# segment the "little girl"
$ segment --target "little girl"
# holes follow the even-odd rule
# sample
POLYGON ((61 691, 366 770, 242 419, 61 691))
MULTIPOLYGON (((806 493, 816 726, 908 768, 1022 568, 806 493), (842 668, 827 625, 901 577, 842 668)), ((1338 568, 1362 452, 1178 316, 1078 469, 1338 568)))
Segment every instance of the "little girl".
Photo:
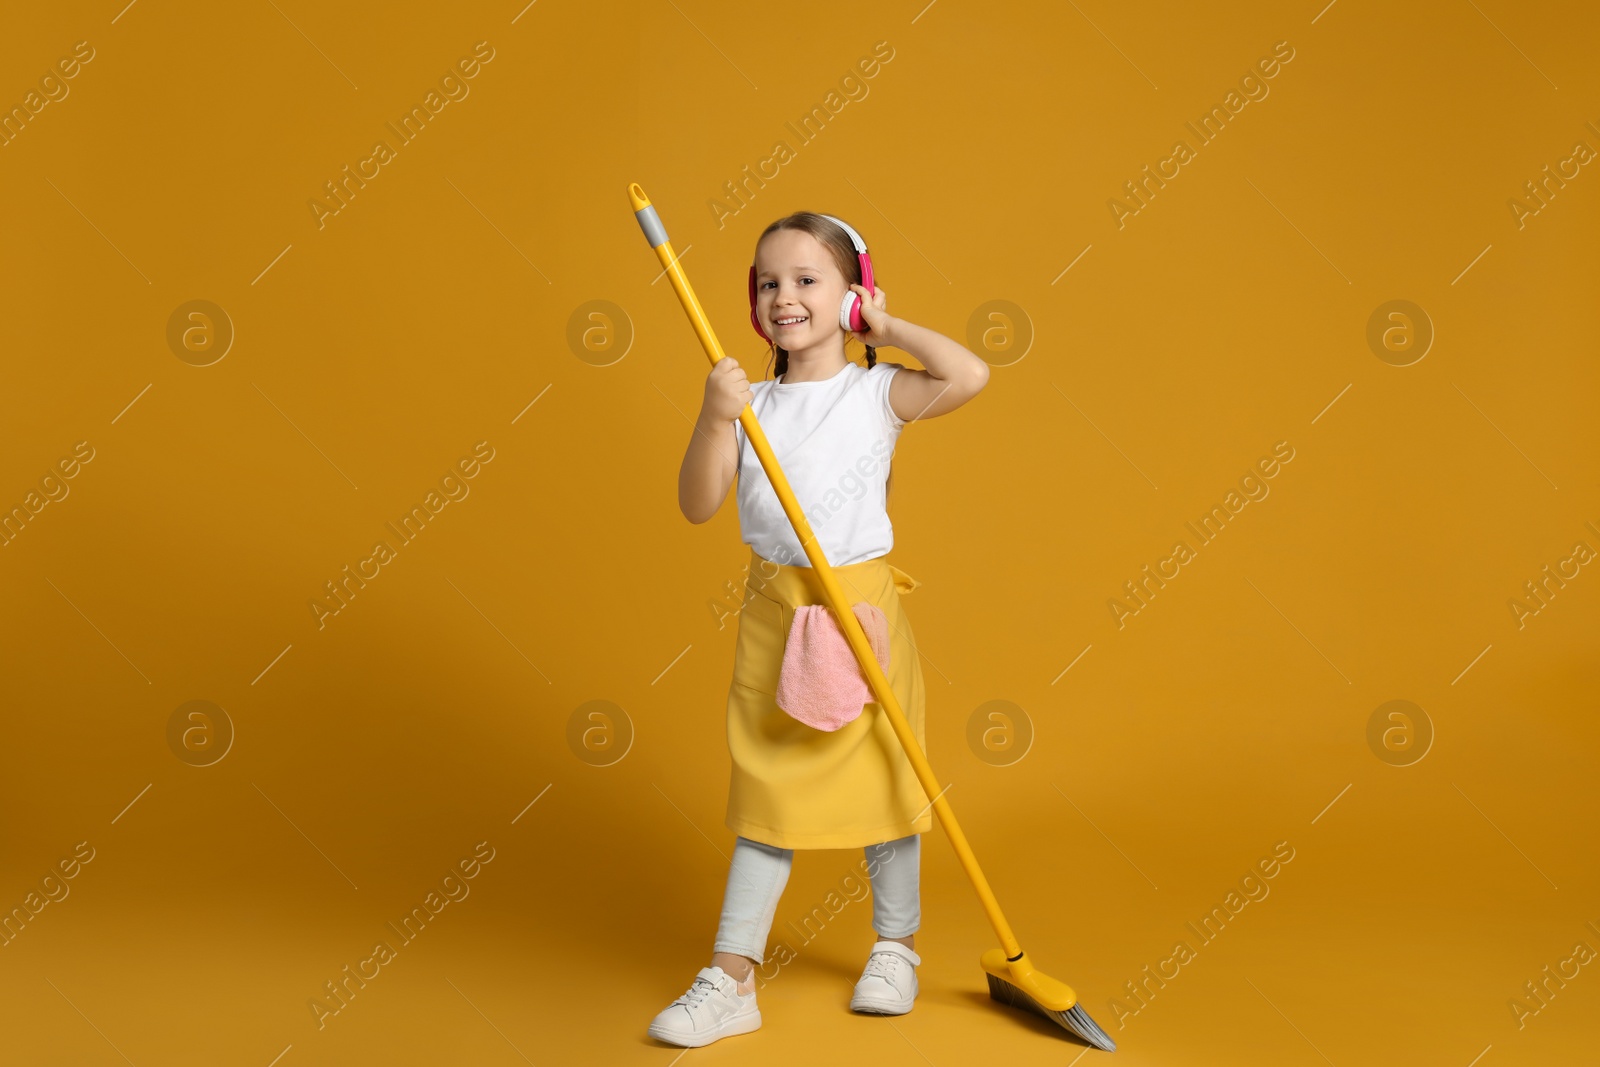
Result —
POLYGON ((884 290, 875 289, 865 244, 855 230, 834 217, 801 211, 770 224, 759 238, 751 274, 752 322, 776 358, 776 378, 751 384, 733 357, 720 359, 707 376, 702 409, 679 473, 679 506, 691 523, 705 523, 719 510, 737 474, 741 539, 751 546, 749 578, 740 617, 726 717, 732 768, 726 824, 737 835, 711 964, 698 972, 689 990, 656 1016, 647 1033, 675 1046, 697 1047, 760 1027, 755 978, 796 848, 864 848, 872 887, 875 941, 851 1002, 852 1010, 893 1016, 910 1011, 917 992, 913 935, 919 924, 919 836, 932 828, 931 806, 884 711, 874 700, 819 729, 777 707, 780 672, 797 609, 828 602, 763 467, 736 420, 749 403, 826 558, 851 602, 867 602, 887 621, 888 668, 884 671, 920 745, 924 744, 924 689, 917 648, 899 598, 920 584, 885 559, 894 542, 886 506, 889 469, 895 442, 906 423, 951 412, 974 397, 987 383, 988 365, 962 345, 932 330, 888 315, 884 290), (919 359, 926 371, 876 361, 876 348, 898 346, 919 359), (847 337, 866 345, 866 367, 845 359, 847 337))

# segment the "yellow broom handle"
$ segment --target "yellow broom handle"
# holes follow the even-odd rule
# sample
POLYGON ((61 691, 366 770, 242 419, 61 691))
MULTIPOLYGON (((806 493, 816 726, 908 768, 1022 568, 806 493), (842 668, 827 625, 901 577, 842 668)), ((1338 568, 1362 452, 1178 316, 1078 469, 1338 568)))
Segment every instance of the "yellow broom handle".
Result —
MULTIPOLYGON (((938 783, 938 779, 926 759, 863 630, 808 523, 749 404, 738 418, 823 588, 827 600, 872 689, 898 737, 997 934, 1008 957, 1015 958, 1022 952, 938 783)), ((630 201, 646 237, 657 254, 713 366, 725 355, 666 235, 665 228, 641 187, 636 182, 629 186, 630 201)))

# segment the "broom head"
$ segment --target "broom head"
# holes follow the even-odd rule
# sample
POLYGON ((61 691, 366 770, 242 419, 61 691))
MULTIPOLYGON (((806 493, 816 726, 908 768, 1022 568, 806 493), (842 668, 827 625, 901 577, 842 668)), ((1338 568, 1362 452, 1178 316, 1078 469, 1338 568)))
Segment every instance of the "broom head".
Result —
POLYGON ((1025 952, 1017 961, 1008 961, 1004 949, 996 948, 984 953, 980 961, 988 979, 990 995, 995 1000, 1034 1012, 1068 1029, 1093 1047, 1107 1052, 1116 1051, 1115 1042, 1093 1020, 1081 1006, 1073 988, 1033 968, 1025 952))

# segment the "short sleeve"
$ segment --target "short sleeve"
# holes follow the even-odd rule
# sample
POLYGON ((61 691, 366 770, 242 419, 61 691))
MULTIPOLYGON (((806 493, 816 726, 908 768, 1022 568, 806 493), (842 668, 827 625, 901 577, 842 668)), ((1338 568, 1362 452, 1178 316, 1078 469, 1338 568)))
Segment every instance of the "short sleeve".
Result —
POLYGON ((879 378, 877 403, 881 410, 886 427, 893 433, 898 433, 906 424, 906 420, 900 418, 894 410, 889 399, 890 385, 895 375, 906 369, 903 364, 879 360, 875 362, 874 369, 882 367, 891 369, 880 373, 879 378))

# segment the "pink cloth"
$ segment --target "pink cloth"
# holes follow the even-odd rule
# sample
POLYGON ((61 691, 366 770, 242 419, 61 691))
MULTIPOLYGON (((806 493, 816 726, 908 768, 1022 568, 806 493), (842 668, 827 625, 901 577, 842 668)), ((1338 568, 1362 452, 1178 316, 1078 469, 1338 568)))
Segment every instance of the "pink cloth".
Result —
MULTIPOLYGON (((821 731, 834 731, 855 720, 875 697, 837 620, 826 605, 805 605, 797 607, 786 639, 775 700, 778 707, 797 720, 821 731)), ((852 611, 861 624, 880 667, 888 671, 890 647, 886 615, 878 607, 863 601, 852 605, 852 611)))

